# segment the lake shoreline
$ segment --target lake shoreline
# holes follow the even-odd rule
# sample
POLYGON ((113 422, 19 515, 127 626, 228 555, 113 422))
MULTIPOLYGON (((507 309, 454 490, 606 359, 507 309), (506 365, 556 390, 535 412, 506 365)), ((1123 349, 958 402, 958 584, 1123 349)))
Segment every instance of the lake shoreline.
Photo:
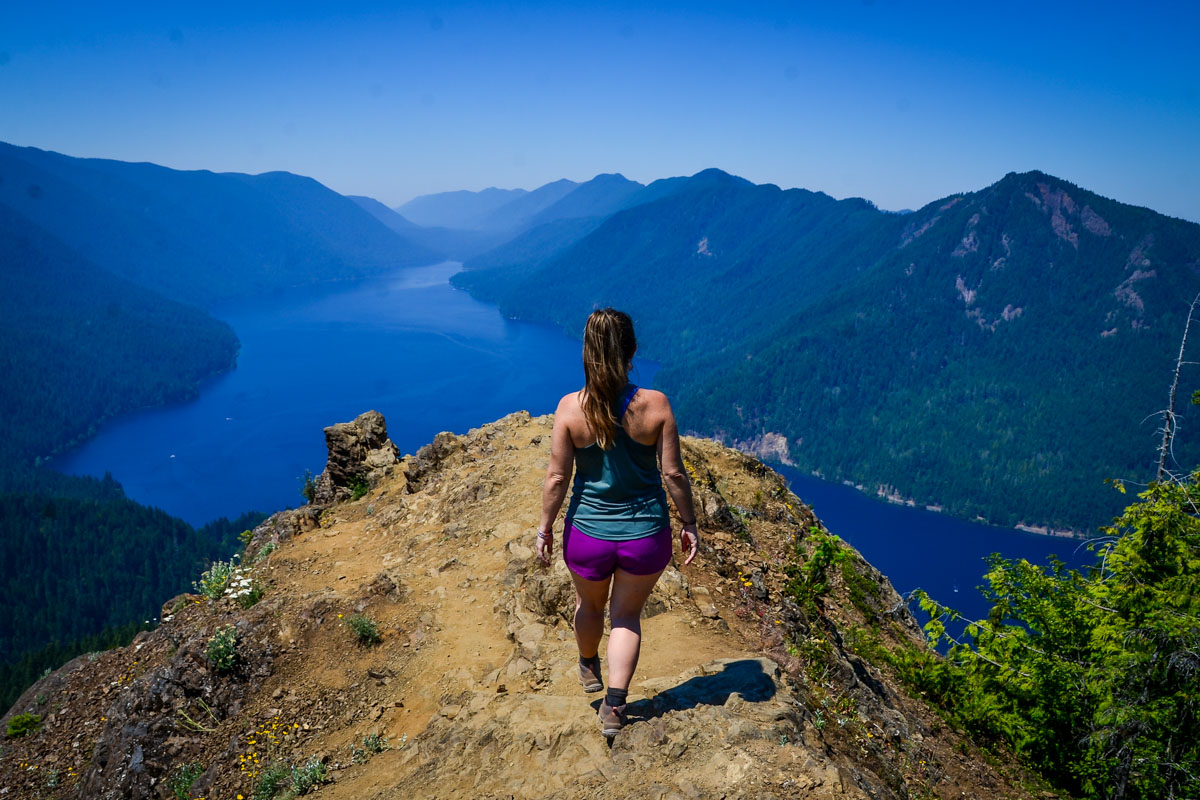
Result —
MULTIPOLYGON (((865 485, 848 480, 834 481, 827 478, 818 470, 811 470, 806 474, 815 479, 833 485, 840 485, 854 490, 870 500, 905 508, 939 514, 963 522, 998 529, 1009 529, 978 516, 970 518, 945 511, 944 505, 940 503, 921 504, 912 498, 903 497, 891 484, 879 484, 873 494, 865 485)), ((756 458, 778 472, 782 469, 800 471, 797 465, 788 460, 782 460, 781 456, 786 454, 786 444, 781 445, 777 439, 770 439, 781 435, 766 433, 754 440, 726 442, 721 436, 689 431, 689 435, 713 439, 756 458), (768 449, 764 450, 761 445, 764 440, 769 444, 768 449)), ((1021 520, 1010 528, 1022 532, 1048 537, 1083 541, 1089 538, 1089 532, 1085 530, 1054 528, 1049 525, 1032 525, 1021 520)))
MULTIPOLYGON (((243 334, 234 323, 253 318, 263 307, 311 304, 316 297, 359 295, 369 296, 386 286, 389 291, 422 290, 444 291, 461 300, 468 297, 474 313, 485 312, 503 320, 503 325, 525 326, 547 338, 566 342, 569 348, 578 348, 580 344, 554 325, 505 319, 495 304, 474 299, 468 291, 452 286, 451 277, 462 270, 462 262, 442 261, 422 266, 397 268, 386 274, 297 285, 259 296, 236 298, 208 307, 207 312, 230 325, 239 341, 238 350, 230 366, 199 381, 186 396, 161 404, 123 411, 98 423, 87 438, 39 459, 42 465, 55 469, 105 433, 145 414, 169 413, 196 403, 207 392, 238 373, 245 348, 243 334)), ((904 498, 892 487, 881 483, 873 494, 866 486, 843 480, 840 485, 853 489, 868 501, 937 514, 976 526, 1021 532, 1053 539, 1081 540, 1087 533, 1021 521, 1010 528, 977 518, 973 519, 947 513, 940 503, 919 504, 911 498, 904 498)), ((772 441, 768 452, 757 452, 761 447, 739 448, 775 469, 795 469, 794 465, 779 462, 780 444, 772 441)), ((688 431, 692 435, 723 441, 719 433, 688 431)), ((834 485, 818 471, 813 471, 810 477, 834 485)), ((653 362, 640 362, 648 365, 652 376, 660 365, 653 362)), ((497 417, 519 409, 515 407, 500 411, 497 417)), ((296 431, 293 436, 311 433, 296 431)), ((476 424, 485 424, 487 420, 476 420, 476 424)), ((534 413, 536 407, 525 408, 534 413)), ((340 420, 332 419, 326 425, 340 420)))

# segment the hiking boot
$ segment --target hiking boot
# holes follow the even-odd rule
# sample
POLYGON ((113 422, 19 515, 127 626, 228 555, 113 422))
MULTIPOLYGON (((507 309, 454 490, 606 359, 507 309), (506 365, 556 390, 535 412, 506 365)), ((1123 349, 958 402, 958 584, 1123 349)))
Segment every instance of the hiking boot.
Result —
POLYGON ((581 662, 578 667, 579 675, 579 681, 585 692, 590 693, 602 691, 604 688, 599 668, 594 670, 581 662))
POLYGON ((625 724, 626 718, 626 705, 610 707, 605 699, 600 705, 598 713, 602 726, 602 735, 610 739, 616 736, 625 724))

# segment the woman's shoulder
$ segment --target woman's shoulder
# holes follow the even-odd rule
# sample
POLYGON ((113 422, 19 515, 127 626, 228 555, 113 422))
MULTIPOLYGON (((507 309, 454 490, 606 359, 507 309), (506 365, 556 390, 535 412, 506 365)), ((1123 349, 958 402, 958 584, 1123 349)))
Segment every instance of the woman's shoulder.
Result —
POLYGON ((556 411, 556 415, 566 415, 569 417, 575 414, 581 414, 582 412, 579 400, 579 391, 575 391, 562 396, 558 403, 556 411))
POLYGON ((639 387, 639 389, 630 405, 630 409, 634 417, 656 426, 672 415, 671 407, 666 395, 661 391, 639 387))
POLYGON ((639 387, 637 392, 634 398, 634 402, 638 402, 650 407, 662 408, 670 406, 666 394, 660 391, 643 387, 639 387))

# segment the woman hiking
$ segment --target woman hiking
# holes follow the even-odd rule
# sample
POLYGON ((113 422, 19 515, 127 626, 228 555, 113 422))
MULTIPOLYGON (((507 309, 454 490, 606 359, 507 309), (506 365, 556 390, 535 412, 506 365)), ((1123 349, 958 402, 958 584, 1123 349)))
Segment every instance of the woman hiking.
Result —
POLYGON ((574 475, 563 533, 563 555, 577 593, 574 626, 579 652, 579 679, 586 692, 603 691, 599 650, 607 605, 611 624, 607 650, 609 687, 598 711, 604 737, 613 738, 625 723, 626 696, 641 651, 641 610, 672 555, 672 531, 663 480, 682 522, 680 542, 687 566, 696 555, 699 537, 690 483, 682 459, 676 421, 665 394, 633 385, 628 379, 637 344, 630 316, 607 307, 591 313, 584 331, 583 359, 585 387, 560 399, 555 416, 550 461, 545 479, 537 545, 539 559, 548 564, 554 548, 554 524, 574 475))

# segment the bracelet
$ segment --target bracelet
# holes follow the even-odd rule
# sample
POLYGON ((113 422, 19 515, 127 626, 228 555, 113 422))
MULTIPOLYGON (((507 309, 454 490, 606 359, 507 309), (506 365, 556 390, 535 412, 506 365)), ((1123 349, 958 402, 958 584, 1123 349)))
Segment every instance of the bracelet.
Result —
POLYGON ((537 535, 539 539, 548 540, 553 538, 552 532, 545 532, 538 530, 537 535))
POLYGON ((685 521, 681 520, 681 525, 683 526, 696 525, 698 520, 694 519, 690 521, 685 521))

